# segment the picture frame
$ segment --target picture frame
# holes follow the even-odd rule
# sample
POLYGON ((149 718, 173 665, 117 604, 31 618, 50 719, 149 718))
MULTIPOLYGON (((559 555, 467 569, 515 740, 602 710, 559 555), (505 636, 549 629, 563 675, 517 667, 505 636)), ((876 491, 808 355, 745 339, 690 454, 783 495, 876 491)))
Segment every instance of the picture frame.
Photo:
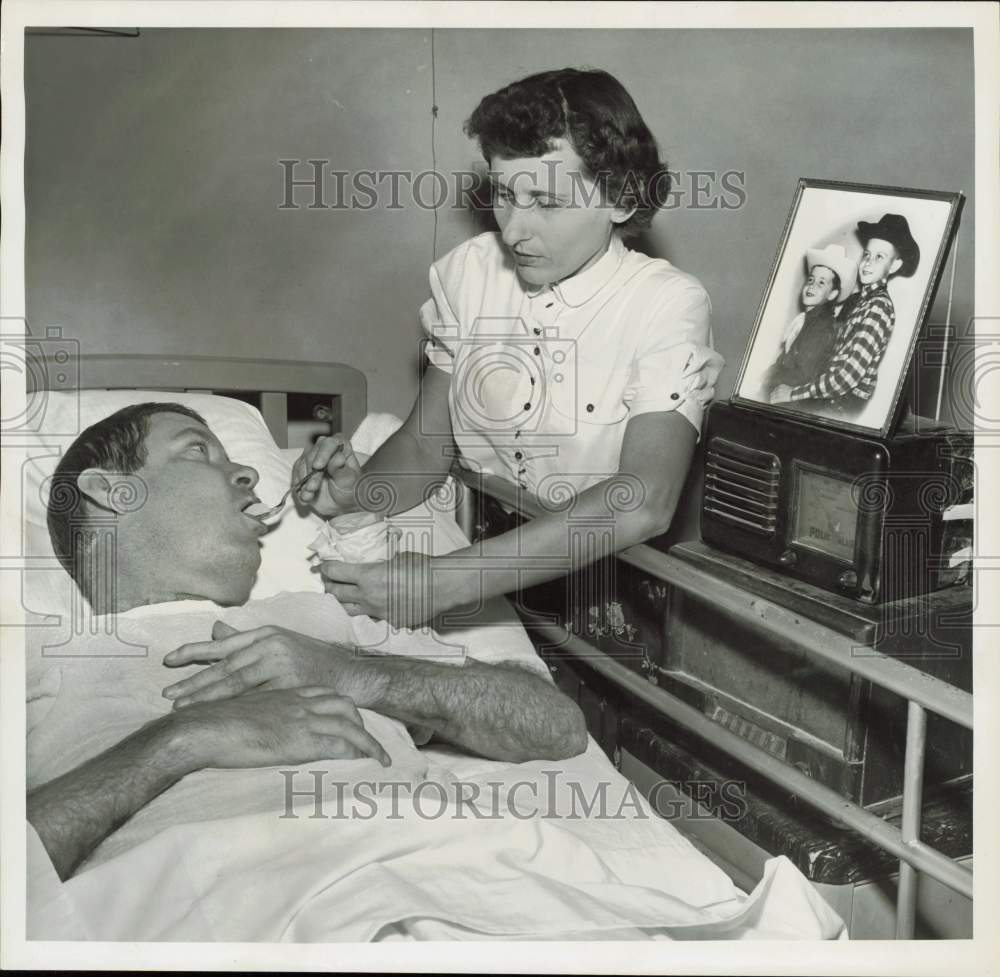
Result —
POLYGON ((732 401, 752 409, 786 414, 824 426, 888 438, 895 429, 906 404, 904 395, 916 344, 930 311, 959 222, 964 199, 962 192, 925 190, 801 178, 798 184, 732 394, 732 401))

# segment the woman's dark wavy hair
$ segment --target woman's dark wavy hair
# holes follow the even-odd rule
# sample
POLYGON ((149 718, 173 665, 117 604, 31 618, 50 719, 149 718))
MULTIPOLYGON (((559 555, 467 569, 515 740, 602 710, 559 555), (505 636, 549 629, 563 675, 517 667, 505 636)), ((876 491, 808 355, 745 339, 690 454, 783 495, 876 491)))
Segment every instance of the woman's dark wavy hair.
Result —
POLYGON ((148 458, 145 443, 149 430, 149 418, 160 413, 175 413, 190 417, 204 425, 205 419, 195 411, 176 403, 146 402, 122 408, 85 429, 74 441, 60 460, 50 483, 47 511, 47 526, 56 557, 89 600, 84 581, 78 578, 83 561, 74 553, 73 530, 85 526, 89 512, 86 499, 78 486, 78 478, 86 469, 95 468, 118 474, 132 474, 142 468, 148 458))
POLYGON ((568 139, 585 165, 588 176, 600 185, 606 201, 625 206, 636 206, 636 211, 620 228, 623 235, 634 235, 649 226, 657 208, 664 203, 671 188, 665 161, 661 162, 657 142, 643 120, 631 96, 616 78, 604 71, 566 68, 536 74, 515 82, 483 98, 464 126, 466 134, 476 139, 488 164, 495 156, 504 159, 539 157, 553 150, 555 139, 568 139))

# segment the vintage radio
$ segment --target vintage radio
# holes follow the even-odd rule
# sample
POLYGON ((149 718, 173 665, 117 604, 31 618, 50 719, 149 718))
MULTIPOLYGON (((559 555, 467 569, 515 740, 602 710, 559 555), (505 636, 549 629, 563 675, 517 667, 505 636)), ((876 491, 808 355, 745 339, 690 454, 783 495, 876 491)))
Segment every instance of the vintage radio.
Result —
POLYGON ((706 543, 832 592, 868 603, 882 603, 936 590, 955 582, 950 556, 966 541, 942 517, 947 509, 973 498, 972 436, 939 427, 921 430, 912 416, 889 438, 837 430, 728 403, 717 403, 710 409, 706 439, 705 481, 701 515, 701 533, 706 543))

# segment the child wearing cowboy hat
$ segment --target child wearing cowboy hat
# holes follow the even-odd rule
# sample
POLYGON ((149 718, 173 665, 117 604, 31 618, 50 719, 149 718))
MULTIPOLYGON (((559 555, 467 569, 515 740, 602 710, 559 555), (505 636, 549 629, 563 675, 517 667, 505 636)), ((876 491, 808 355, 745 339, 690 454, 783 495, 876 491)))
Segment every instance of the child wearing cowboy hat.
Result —
POLYGON ((807 249, 805 256, 806 279, 799 298, 804 309, 790 322, 783 335, 778 358, 766 373, 763 385, 765 396, 775 387, 782 385, 793 387, 811 382, 825 367, 834 353, 837 331, 834 307, 853 291, 857 274, 857 266, 842 246, 832 244, 822 249, 807 249))
POLYGON ((895 276, 909 277, 916 271, 920 257, 919 247, 913 238, 906 218, 897 214, 884 214, 877 223, 860 221, 855 232, 863 248, 858 268, 860 291, 844 304, 838 318, 840 322, 836 349, 825 370, 811 382, 794 386, 784 385, 775 388, 771 396, 771 403, 817 400, 832 401, 841 413, 851 413, 863 407, 872 398, 879 368, 895 322, 894 304, 887 290, 888 279, 895 276))

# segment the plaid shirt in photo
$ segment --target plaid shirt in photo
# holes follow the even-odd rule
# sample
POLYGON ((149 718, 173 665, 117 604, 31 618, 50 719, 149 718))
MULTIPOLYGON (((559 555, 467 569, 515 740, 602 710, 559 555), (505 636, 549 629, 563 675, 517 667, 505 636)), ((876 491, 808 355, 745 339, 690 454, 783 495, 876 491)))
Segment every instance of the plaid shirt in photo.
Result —
POLYGON ((862 400, 869 400, 874 392, 879 367, 895 322, 894 306, 884 281, 863 286, 839 331, 837 347, 825 371, 813 381, 792 388, 789 395, 791 401, 809 399, 834 399, 850 395, 862 400))

